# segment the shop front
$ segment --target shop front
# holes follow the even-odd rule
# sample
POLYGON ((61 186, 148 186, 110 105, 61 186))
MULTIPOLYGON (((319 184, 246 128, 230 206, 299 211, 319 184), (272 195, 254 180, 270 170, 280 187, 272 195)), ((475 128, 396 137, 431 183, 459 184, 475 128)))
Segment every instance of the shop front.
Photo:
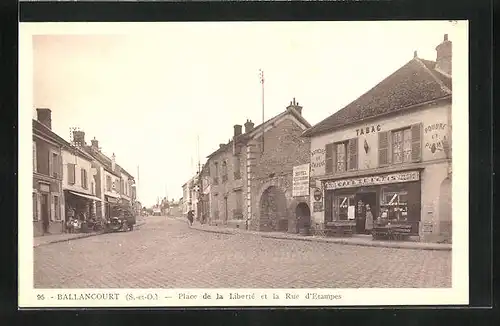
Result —
POLYGON ((96 217, 96 202, 101 200, 97 197, 75 191, 65 190, 64 192, 65 196, 66 218, 67 222, 73 219, 76 219, 82 222, 97 218, 96 217))
POLYGON ((419 170, 414 170, 385 174, 373 175, 344 179, 333 179, 324 181, 325 197, 325 223, 339 221, 351 222, 357 234, 371 234, 374 227, 382 221, 406 226, 407 235, 418 235, 421 215, 421 183, 419 170))

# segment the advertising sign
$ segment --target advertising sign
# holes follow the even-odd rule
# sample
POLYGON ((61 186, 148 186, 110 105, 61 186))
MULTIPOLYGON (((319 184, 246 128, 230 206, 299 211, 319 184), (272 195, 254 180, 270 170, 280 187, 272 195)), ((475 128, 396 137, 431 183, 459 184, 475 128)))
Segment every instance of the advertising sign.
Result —
POLYGON ((309 178, 310 164, 304 164, 297 166, 293 167, 293 193, 292 191, 294 197, 303 196, 309 196, 309 178))
POLYGON ((327 190, 331 190, 343 188, 362 187, 360 186, 378 185, 394 183, 410 182, 419 180, 419 171, 411 171, 409 172, 405 172, 382 175, 363 177, 330 181, 325 182, 325 186, 327 190))

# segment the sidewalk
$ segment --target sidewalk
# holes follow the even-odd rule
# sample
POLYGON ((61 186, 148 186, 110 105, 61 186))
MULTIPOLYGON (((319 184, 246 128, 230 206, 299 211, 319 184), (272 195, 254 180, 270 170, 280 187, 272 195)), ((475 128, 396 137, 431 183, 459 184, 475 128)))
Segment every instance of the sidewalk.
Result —
MULTIPOLYGON (((202 225, 195 222, 191 228, 206 232, 229 234, 251 234, 266 238, 293 240, 328 243, 332 243, 348 245, 353 245, 375 247, 410 249, 431 250, 440 250, 449 251, 453 248, 451 244, 432 243, 413 241, 393 241, 373 240, 371 236, 361 235, 354 235, 351 237, 341 237, 337 238, 333 237, 308 236, 304 236, 296 234, 277 232, 265 232, 249 231, 240 229, 214 226, 210 226, 206 224, 202 225)), ((181 220, 185 221, 185 218, 174 218, 181 220)))
MULTIPOLYGON (((73 240, 86 238, 102 234, 105 232, 90 232, 88 233, 65 233, 49 235, 39 236, 33 238, 33 248, 54 243, 63 242, 73 240)), ((145 224, 145 220, 140 220, 142 221, 138 221, 134 227, 135 228, 145 224)))

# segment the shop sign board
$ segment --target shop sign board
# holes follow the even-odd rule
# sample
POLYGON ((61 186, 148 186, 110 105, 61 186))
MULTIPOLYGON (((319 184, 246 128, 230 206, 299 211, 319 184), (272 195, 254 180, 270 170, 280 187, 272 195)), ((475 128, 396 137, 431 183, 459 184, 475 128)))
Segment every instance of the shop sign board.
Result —
POLYGON ((323 210, 323 204, 320 200, 320 202, 314 202, 313 205, 313 212, 322 212, 323 210))
POLYGON ((315 201, 321 201, 322 199, 322 192, 319 188, 315 188, 313 193, 315 201))
POLYGON ((419 181, 419 171, 410 171, 408 172, 404 172, 381 175, 354 178, 337 180, 331 180, 325 182, 325 188, 328 190, 332 190, 336 189, 357 187, 386 184, 419 181))
POLYGON ((304 165, 294 166, 293 169, 293 197, 304 196, 309 196, 309 178, 310 164, 302 164, 304 165))

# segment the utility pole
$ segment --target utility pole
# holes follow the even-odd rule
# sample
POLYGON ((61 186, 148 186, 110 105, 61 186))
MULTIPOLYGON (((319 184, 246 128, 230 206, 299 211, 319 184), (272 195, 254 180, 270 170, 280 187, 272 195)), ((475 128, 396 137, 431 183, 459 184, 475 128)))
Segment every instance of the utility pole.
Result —
POLYGON ((264 152, 264 134, 265 128, 264 124, 265 120, 264 109, 264 71, 260 69, 259 71, 260 73, 260 81, 262 89, 262 152, 264 152))

